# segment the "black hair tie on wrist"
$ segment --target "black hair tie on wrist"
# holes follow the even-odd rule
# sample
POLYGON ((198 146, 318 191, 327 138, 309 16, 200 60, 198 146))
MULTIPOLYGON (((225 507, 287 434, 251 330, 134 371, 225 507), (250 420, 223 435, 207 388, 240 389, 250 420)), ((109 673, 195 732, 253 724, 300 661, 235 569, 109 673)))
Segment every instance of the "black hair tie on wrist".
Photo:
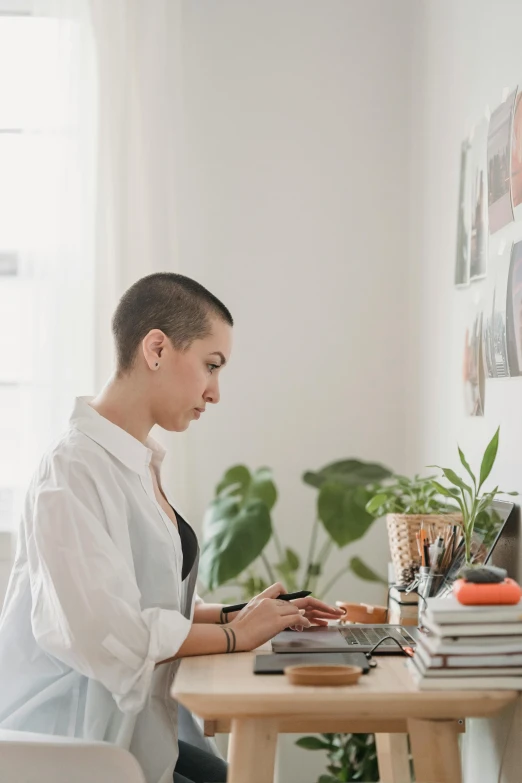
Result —
POLYGON ((224 629, 225 628, 222 629, 225 634, 227 641, 227 646, 226 653, 229 653, 231 650, 231 642, 228 629, 224 629))

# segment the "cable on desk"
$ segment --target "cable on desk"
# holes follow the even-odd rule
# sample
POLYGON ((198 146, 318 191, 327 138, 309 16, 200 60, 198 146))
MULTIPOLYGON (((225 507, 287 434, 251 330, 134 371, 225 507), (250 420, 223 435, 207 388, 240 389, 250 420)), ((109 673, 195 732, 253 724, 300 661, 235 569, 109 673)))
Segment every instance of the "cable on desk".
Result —
POLYGON ((401 644, 401 642, 392 635, 388 635, 380 639, 371 649, 371 650, 365 653, 366 657, 369 659, 371 658, 373 653, 383 642, 387 640, 391 640, 395 642, 400 648, 403 653, 409 657, 413 657, 414 652, 412 647, 405 645, 401 644))

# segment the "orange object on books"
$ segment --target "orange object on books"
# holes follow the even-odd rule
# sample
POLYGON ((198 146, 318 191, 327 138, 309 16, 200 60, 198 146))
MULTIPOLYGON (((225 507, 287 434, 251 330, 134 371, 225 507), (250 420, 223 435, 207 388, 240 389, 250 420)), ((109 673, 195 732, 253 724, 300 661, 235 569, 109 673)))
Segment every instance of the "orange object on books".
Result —
POLYGON ((469 582, 463 579, 456 580, 453 586, 453 594, 460 603, 466 605, 488 605, 515 604, 519 602, 522 596, 522 589, 515 580, 508 578, 499 583, 477 583, 469 582))

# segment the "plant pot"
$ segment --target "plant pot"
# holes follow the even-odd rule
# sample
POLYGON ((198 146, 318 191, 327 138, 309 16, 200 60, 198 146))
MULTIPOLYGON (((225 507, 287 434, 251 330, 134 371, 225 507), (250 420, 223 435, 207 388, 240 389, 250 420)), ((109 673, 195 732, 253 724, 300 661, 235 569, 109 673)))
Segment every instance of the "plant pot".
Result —
POLYGON ((458 514, 426 514, 422 515, 388 514, 386 518, 390 550, 397 583, 400 583, 403 570, 421 562, 417 546, 416 533, 420 531, 422 523, 433 526, 437 535, 445 532, 448 525, 462 524, 462 516, 458 514))

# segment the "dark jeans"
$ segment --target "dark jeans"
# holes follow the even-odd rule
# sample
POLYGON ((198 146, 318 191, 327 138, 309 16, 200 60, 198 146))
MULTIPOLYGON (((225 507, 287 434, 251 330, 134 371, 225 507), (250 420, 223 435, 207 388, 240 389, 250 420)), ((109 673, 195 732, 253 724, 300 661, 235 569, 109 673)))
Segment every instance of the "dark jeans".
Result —
POLYGON ((179 754, 174 773, 174 783, 226 783, 227 773, 227 764, 221 759, 194 746, 179 740, 179 754))

